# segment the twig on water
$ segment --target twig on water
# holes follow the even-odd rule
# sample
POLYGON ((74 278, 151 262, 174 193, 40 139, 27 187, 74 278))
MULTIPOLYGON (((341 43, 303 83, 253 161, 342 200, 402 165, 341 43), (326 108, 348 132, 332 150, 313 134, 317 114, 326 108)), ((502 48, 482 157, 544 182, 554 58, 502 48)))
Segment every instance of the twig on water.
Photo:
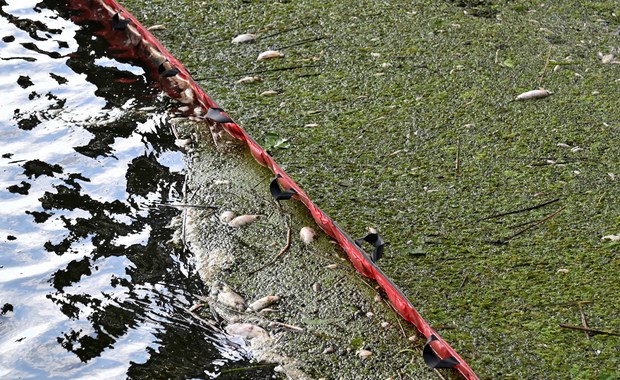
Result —
POLYGON ((458 294, 461 290, 466 282, 468 278, 468 276, 466 273, 465 276, 464 276, 462 281, 461 281, 460 285, 455 294, 458 294))
POLYGON ((599 334, 615 336, 620 336, 620 333, 613 332, 594 329, 588 327, 578 326, 563 324, 559 324, 560 327, 570 329, 584 331, 589 332, 593 334, 599 334))
POLYGON ((164 203, 157 203, 156 206, 163 207, 181 208, 179 209, 187 208, 191 208, 204 209, 215 210, 218 208, 214 206, 197 205, 182 203, 172 203, 168 204, 164 203))
POLYGON ((523 212, 529 211, 540 208, 559 201, 560 199, 561 198, 556 198, 551 200, 540 204, 525 208, 507 212, 496 214, 483 218, 477 220, 478 222, 481 221, 492 219, 523 212))
POLYGON ((276 50, 280 50, 301 45, 308 43, 319 41, 325 39, 325 36, 319 36, 319 37, 303 39, 295 43, 289 45, 281 46, 275 49, 276 50))
POLYGON ((542 87, 542 83, 544 79, 545 74, 549 64, 550 60, 551 53, 552 49, 552 45, 549 45, 549 47, 547 57, 545 61, 545 64, 539 80, 539 87, 542 87))
MULTIPOLYGON (((257 70, 248 72, 232 74, 228 75, 230 77, 239 77, 259 74, 273 72, 294 70, 308 68, 317 68, 321 65, 296 65, 294 66, 288 66, 276 68, 266 69, 257 70)), ((193 79, 197 82, 208 80, 219 79, 223 78, 220 76, 212 76, 208 77, 204 77, 193 79)))
MULTIPOLYGON (((580 313, 582 326, 585 328, 589 328, 585 314, 582 307, 582 303, 578 302, 578 305, 580 313)), ((587 331, 585 333, 587 339, 589 340, 590 338, 591 333, 587 331)))
POLYGON ((282 249, 280 251, 271 261, 260 267, 259 268, 249 272, 248 274, 251 275, 256 273, 273 264, 290 249, 291 243, 292 230, 289 223, 287 223, 287 238, 286 243, 282 249))
POLYGON ((460 173, 460 163, 461 145, 461 141, 460 136, 457 140, 457 148, 455 164, 455 168, 456 176, 458 177, 460 173))
POLYGON ((550 214, 544 218, 533 224, 519 231, 508 237, 497 242, 497 243, 502 244, 506 244, 511 240, 518 236, 542 224, 556 216, 562 211, 566 208, 564 206, 556 211, 550 214))

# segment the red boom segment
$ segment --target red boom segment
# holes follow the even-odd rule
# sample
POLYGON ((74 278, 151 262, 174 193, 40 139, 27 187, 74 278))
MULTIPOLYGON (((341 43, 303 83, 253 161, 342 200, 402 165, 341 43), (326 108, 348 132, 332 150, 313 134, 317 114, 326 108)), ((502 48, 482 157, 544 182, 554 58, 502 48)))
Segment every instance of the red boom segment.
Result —
POLYGON ((328 216, 313 203, 306 194, 278 165, 267 152, 236 123, 226 116, 202 89, 198 86, 184 66, 129 12, 114 0, 68 0, 74 9, 82 12, 75 20, 95 20, 103 24, 105 28, 97 33, 103 36, 118 53, 117 56, 146 63, 152 78, 159 78, 161 89, 173 98, 193 108, 193 113, 213 125, 218 125, 225 129, 232 137, 246 143, 250 152, 258 163, 269 168, 275 174, 280 175, 279 184, 286 189, 293 189, 297 192, 294 197, 303 203, 319 226, 341 246, 356 269, 365 276, 375 280, 386 294, 394 309, 406 320, 413 324, 428 341, 424 351, 424 358, 428 365, 434 368, 443 367, 455 368, 465 379, 478 379, 477 375, 456 352, 421 316, 398 287, 372 262, 367 254, 328 216), (217 109, 219 122, 206 116, 210 109, 217 109))

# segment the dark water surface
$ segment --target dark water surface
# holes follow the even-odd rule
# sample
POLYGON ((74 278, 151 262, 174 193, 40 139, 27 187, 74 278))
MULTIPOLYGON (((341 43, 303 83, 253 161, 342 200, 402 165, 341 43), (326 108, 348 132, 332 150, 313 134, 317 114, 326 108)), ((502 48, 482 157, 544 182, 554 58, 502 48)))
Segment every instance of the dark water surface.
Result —
MULTIPOLYGON (((93 34, 98 25, 74 25, 61 1, 0 0, 0 91, 3 97, 0 112, 0 315, 0 378, 223 378, 227 369, 248 365, 248 357, 241 343, 232 341, 217 329, 194 318, 186 310, 204 290, 193 268, 191 254, 167 242, 173 237, 169 223, 180 211, 160 204, 180 201, 184 179, 185 164, 167 124, 166 103, 138 66, 110 58, 104 41, 93 34)), ((266 378, 257 372, 247 378, 266 378)))

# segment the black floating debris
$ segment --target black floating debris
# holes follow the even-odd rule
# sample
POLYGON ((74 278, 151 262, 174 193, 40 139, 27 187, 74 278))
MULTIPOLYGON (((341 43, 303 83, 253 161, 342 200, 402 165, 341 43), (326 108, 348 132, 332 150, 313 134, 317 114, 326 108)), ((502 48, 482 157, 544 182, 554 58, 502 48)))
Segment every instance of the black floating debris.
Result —
POLYGON ((158 67, 158 71, 161 77, 171 77, 175 76, 180 73, 179 69, 171 65, 168 60, 164 60, 158 67))
POLYGON ((0 310, 0 315, 6 314, 6 313, 14 311, 14 309, 13 305, 9 304, 10 303, 5 303, 0 310))
POLYGON ((233 120, 220 108, 210 108, 206 114, 206 118, 215 122, 220 123, 233 123, 233 120))
POLYGON ((298 193, 293 189, 281 190, 278 181, 278 179, 282 176, 278 173, 275 178, 271 181, 270 186, 270 191, 272 196, 275 201, 285 200, 289 200, 294 195, 298 193))
POLYGON ((160 74, 162 78, 163 77, 171 77, 175 76, 180 73, 180 71, 177 67, 170 69, 165 71, 160 74))
POLYGON ((25 89, 26 88, 34 85, 29 76, 26 76, 20 75, 17 81, 17 82, 20 87, 25 89))
POLYGON ((125 19, 121 20, 120 17, 119 13, 117 13, 113 16, 112 21, 112 29, 115 30, 122 30, 126 29, 128 25, 131 21, 130 19, 125 19))
POLYGON ((7 187, 7 190, 12 193, 17 194, 24 195, 28 195, 29 193, 29 189, 31 188, 31 184, 21 180, 21 184, 17 185, 12 185, 7 187))
POLYGON ((436 336, 431 334, 428 339, 424 347, 423 352, 423 358, 428 367, 433 368, 452 368, 458 364, 459 364, 458 360, 451 356, 444 359, 440 359, 430 345, 430 343, 438 339, 436 336))
POLYGON ((8 235, 7 238, 7 240, 12 241, 16 240, 18 238, 13 235, 8 235))
POLYGON ((365 236, 359 239, 355 239, 355 243, 361 248, 363 242, 365 241, 373 246, 374 248, 371 258, 372 262, 375 263, 383 256, 385 243, 381 237, 376 233, 370 233, 365 236))

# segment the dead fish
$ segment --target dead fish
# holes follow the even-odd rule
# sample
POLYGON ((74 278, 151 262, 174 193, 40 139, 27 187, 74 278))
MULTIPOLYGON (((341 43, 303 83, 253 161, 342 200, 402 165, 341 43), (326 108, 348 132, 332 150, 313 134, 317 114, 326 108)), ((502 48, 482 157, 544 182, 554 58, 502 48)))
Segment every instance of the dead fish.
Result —
POLYGON ((240 34, 233 38, 231 42, 235 44, 253 42, 258 37, 254 34, 240 34))
POLYGON ((332 264, 330 264, 325 267, 328 269, 334 269, 338 268, 338 264, 334 263, 332 264))
POLYGON ((612 62, 614 58, 614 55, 612 54, 604 54, 600 52, 599 51, 598 56, 599 58, 603 64, 607 64, 612 62))
POLYGON ((236 80, 236 84, 244 84, 258 82, 262 81, 262 78, 259 76, 246 76, 237 81, 236 80))
POLYGON ((276 302, 279 301, 280 297, 278 296, 273 295, 269 295, 259 299, 250 304, 247 310, 245 311, 255 311, 257 312, 262 310, 276 302))
POLYGON ((204 307, 204 304, 199 303, 195 303, 187 310, 190 312, 194 312, 204 307))
POLYGON ((269 50, 264 52, 263 52, 258 55, 257 61, 267 60, 271 59, 280 58, 284 57, 284 54, 282 52, 273 50, 269 50))
POLYGON ((244 311, 247 308, 245 300, 240 295, 233 291, 230 287, 226 285, 222 289, 222 291, 218 293, 217 298, 218 302, 224 305, 240 311, 244 311))
POLYGON ((225 330, 227 334, 232 335, 237 335, 242 337, 246 339, 252 339, 261 336, 267 336, 268 334, 264 329, 259 326, 247 323, 234 323, 226 326, 225 330))
POLYGON ((280 94, 277 91, 273 90, 268 90, 261 93, 260 96, 274 96, 280 94))
POLYGON ((236 216, 232 211, 225 211, 220 214, 219 219, 221 223, 226 224, 232 221, 236 216))
POLYGON ((259 216, 260 215, 243 215, 236 217, 229 222, 228 225, 232 227, 242 227, 247 225, 255 221, 259 216))
POLYGON ((159 24, 155 25, 153 25, 147 28, 147 30, 152 31, 157 31, 164 30, 166 29, 165 25, 159 24))
POLYGON ((192 142, 192 140, 188 138, 186 139, 175 139, 175 145, 179 147, 180 148, 185 148, 191 144, 192 142))
POLYGON ((544 89, 540 89, 538 90, 533 90, 525 92, 519 95, 514 99, 518 101, 526 100, 542 98, 549 96, 553 94, 553 92, 544 89))
POLYGON ((363 350, 359 350, 357 353, 358 356, 363 359, 367 359, 373 355, 373 354, 371 351, 362 349, 363 350))
POLYGON ((316 234, 314 230, 310 227, 303 227, 300 231, 300 239, 307 245, 313 242, 314 238, 316 234))
POLYGON ((607 235, 602 237, 603 240, 620 241, 620 234, 618 235, 607 235))

